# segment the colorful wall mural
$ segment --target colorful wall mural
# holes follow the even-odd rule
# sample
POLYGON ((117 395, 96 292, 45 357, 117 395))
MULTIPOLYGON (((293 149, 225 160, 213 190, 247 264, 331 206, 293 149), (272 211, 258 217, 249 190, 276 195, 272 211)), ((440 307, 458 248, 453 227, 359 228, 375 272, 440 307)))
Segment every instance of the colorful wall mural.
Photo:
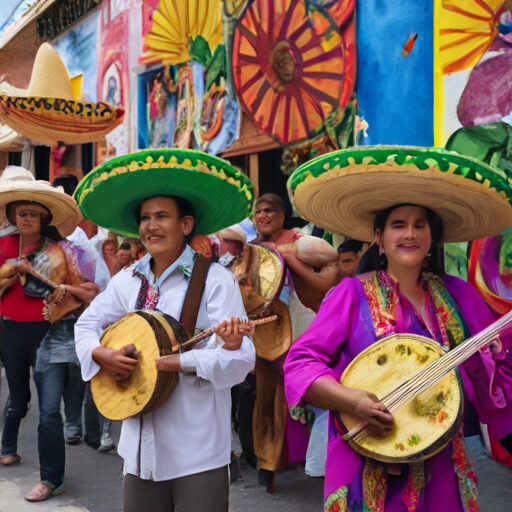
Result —
POLYGON ((97 95, 99 99, 107 102, 117 107, 125 108, 125 116, 123 124, 107 135, 104 143, 97 145, 97 160, 98 164, 117 156, 121 156, 130 152, 130 117, 131 111, 130 107, 129 58, 129 14, 128 9, 132 3, 128 0, 106 0, 102 4, 98 38, 99 42, 97 95))

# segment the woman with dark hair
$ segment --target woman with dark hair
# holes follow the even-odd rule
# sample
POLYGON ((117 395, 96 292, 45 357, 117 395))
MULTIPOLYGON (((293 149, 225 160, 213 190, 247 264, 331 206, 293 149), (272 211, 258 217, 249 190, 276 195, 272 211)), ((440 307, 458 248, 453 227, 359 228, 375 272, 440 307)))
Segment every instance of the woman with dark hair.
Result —
POLYGON ((34 378, 38 389, 40 416, 38 431, 38 444, 42 479, 24 497, 30 501, 41 501, 63 491, 65 455, 63 424, 60 408, 65 381, 70 380, 83 386, 73 341, 67 344, 76 319, 72 313, 96 295, 99 289, 91 282, 94 278, 95 263, 87 253, 65 239, 76 227, 81 218, 76 201, 62 191, 42 182, 28 179, 24 182, 8 183, 2 182, 0 189, 0 208, 5 208, 6 219, 19 231, 0 240, 0 261, 3 279, 0 306, 3 323, 2 356, 11 393, 2 436, 2 449, 0 461, 5 466, 21 461, 21 457, 17 454, 17 439, 21 419, 26 415, 30 398, 30 366, 34 367, 34 378), (63 295, 62 300, 53 302, 54 292, 63 295))
POLYGON ((48 289, 26 272, 28 267, 39 268, 44 275, 49 263, 44 252, 54 242, 44 236, 44 230, 56 225, 65 223, 74 217, 78 222, 79 216, 75 202, 63 193, 44 183, 29 179, 28 174, 24 181, 3 180, 0 189, 0 208, 4 209, 6 217, 10 224, 16 227, 18 232, 0 239, 1 289, 0 307, 3 325, 2 356, 10 391, 10 397, 3 429, 0 463, 7 466, 22 459, 17 453, 17 439, 21 419, 26 415, 31 396, 30 391, 30 368, 35 366, 37 350, 50 325, 43 317, 43 298, 48 289))
MULTIPOLYGON (((368 256, 369 272, 344 280, 328 293, 310 329, 292 345, 285 366, 285 379, 287 400, 295 417, 300 418, 306 403, 330 411, 329 438, 325 485, 325 510, 331 512, 478 512, 478 502, 475 471, 465 446, 461 429, 445 447, 430 458, 410 464, 388 464, 361 456, 343 437, 345 432, 339 413, 347 413, 368 424, 371 434, 382 437, 397 435, 394 417, 376 395, 367 391, 345 387, 340 382, 343 372, 356 356, 380 339, 395 333, 410 333, 433 339, 448 351, 493 322, 493 316, 474 288, 458 278, 434 273, 424 265, 433 243, 474 239, 498 233, 512 223, 512 210, 509 203, 512 191, 498 172, 480 162, 441 150, 419 148, 365 147, 336 152, 309 163, 296 171, 290 178, 295 204, 302 216, 327 230, 344 234, 358 240, 375 241, 373 258, 368 256)), ((482 421, 500 438, 512 431, 512 367, 499 340, 472 356, 459 366, 461 380, 482 421)))

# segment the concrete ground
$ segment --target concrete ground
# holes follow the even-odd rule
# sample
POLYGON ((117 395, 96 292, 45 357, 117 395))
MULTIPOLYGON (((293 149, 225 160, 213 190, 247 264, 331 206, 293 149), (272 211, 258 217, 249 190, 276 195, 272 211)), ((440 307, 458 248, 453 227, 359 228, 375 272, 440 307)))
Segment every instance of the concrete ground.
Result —
MULTIPOLYGON (((19 452, 23 459, 21 463, 8 467, 0 467, 0 512, 29 512, 33 511, 80 512, 122 512, 122 484, 119 477, 122 461, 116 453, 99 453, 83 443, 76 446, 66 446, 66 493, 42 503, 29 503, 24 500, 24 494, 38 481, 39 473, 37 446, 37 395, 34 390, 32 407, 22 424, 19 441, 19 452)), ((307 477, 300 469, 288 470, 278 475, 276 494, 268 495, 264 488, 258 485, 255 471, 249 467, 242 469, 244 480, 231 484, 230 512, 322 512, 323 479, 307 477)), ((477 462, 480 498, 480 512, 512 512, 512 471, 488 458, 479 442, 472 442, 471 447, 477 462)), ((3 419, 3 411, 7 395, 4 378, 0 390, 0 419, 3 419)), ((114 438, 119 436, 119 424, 114 424, 114 438)))

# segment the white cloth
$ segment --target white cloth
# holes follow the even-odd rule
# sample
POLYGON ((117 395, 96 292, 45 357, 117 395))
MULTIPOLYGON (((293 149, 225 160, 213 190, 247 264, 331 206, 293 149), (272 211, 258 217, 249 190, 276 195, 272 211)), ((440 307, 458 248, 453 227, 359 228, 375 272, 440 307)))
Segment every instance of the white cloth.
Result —
MULTIPOLYGON (((170 397, 157 411, 144 417, 133 417, 124 421, 118 450, 125 462, 125 472, 156 481, 168 480, 218 468, 230 463, 231 437, 231 387, 242 382, 255 365, 255 351, 251 338, 245 336, 240 350, 230 351, 221 348, 222 342, 214 334, 208 341, 181 355, 182 367, 196 367, 197 376, 180 376, 179 384, 170 397), (139 467, 139 441, 141 446, 139 467)), ((142 280, 133 274, 135 268, 141 271, 149 268, 150 255, 146 255, 137 264, 122 270, 112 278, 106 290, 95 299, 76 324, 75 337, 84 380, 89 381, 100 368, 91 357, 92 350, 98 346, 103 329, 119 320, 135 308, 142 280)), ((246 315, 238 285, 233 275, 218 264, 211 264, 199 312, 197 327, 204 330, 226 319, 246 315)), ((194 261, 195 253, 188 245, 165 279, 157 281, 160 297, 156 309, 178 319, 188 285, 189 263, 194 261)))
POLYGON ((106 264, 101 255, 97 250, 91 241, 80 227, 77 227, 73 233, 67 237, 67 240, 87 252, 96 259, 95 277, 94 282, 99 286, 101 291, 105 290, 107 285, 110 280, 110 273, 106 264))

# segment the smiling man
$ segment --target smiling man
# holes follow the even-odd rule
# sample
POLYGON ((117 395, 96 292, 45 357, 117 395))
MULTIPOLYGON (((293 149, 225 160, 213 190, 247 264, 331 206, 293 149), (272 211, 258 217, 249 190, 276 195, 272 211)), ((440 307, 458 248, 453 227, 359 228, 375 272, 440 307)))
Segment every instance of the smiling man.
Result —
MULTIPOLYGON (((190 351, 162 358, 155 363, 158 370, 180 372, 179 383, 167 400, 153 413, 124 420, 118 451, 124 460, 124 512, 163 511, 197 512, 227 512, 229 493, 228 467, 231 450, 231 387, 243 381, 254 365, 255 353, 250 336, 254 325, 247 321, 239 288, 232 274, 221 266, 197 255, 187 243, 195 229, 200 234, 214 232, 229 225, 250 207, 247 203, 249 195, 240 191, 241 186, 247 188, 251 185, 224 161, 189 150, 151 150, 109 161, 109 168, 119 168, 139 162, 158 161, 158 166, 119 176, 133 180, 126 194, 117 193, 116 211, 133 211, 116 224, 120 217, 105 215, 104 211, 90 210, 96 222, 114 231, 132 233, 136 227, 148 254, 129 268, 123 269, 113 277, 106 291, 95 300, 76 326, 77 351, 81 361, 84 380, 89 380, 101 369, 117 381, 129 381, 144 352, 139 353, 133 345, 114 350, 101 347, 100 340, 103 330, 134 310, 153 309, 179 319, 191 314, 197 317, 195 328, 201 330, 216 326, 216 334, 190 351), (206 272, 202 279, 203 291, 194 311, 189 294, 198 269, 206 272), (224 213, 219 213, 217 194, 223 196, 229 205, 224 213), (225 178, 207 172, 206 165, 222 170, 225 178), (204 168, 203 173, 194 172, 199 157, 204 168)), ((119 175, 114 175, 89 192, 80 203, 85 215, 89 215, 88 201, 101 200, 101 194, 109 194, 118 189, 119 175)), ((86 188, 95 179, 94 175, 87 178, 86 188)))

